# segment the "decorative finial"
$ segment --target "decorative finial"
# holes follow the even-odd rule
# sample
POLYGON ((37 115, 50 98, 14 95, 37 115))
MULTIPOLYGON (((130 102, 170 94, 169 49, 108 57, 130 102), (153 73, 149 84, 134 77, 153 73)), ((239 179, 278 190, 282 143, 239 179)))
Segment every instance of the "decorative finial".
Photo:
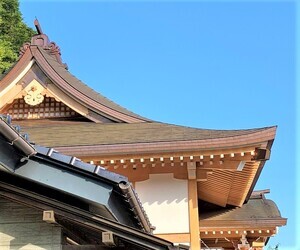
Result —
POLYGON ((37 32, 39 35, 43 34, 41 27, 37 18, 34 20, 34 24, 36 28, 37 32))
MULTIPOLYGON (((62 63, 61 56, 60 48, 53 42, 51 42, 46 34, 44 34, 39 23, 38 19, 35 17, 34 24, 36 28, 37 32, 31 39, 31 42, 24 43, 22 47, 20 48, 19 55, 20 57, 24 55, 27 49, 31 46, 39 46, 39 47, 44 49, 48 54, 55 56, 56 59, 58 63, 62 64, 66 69, 69 69, 67 65, 62 63)), ((37 100, 39 99, 34 99, 37 100)))

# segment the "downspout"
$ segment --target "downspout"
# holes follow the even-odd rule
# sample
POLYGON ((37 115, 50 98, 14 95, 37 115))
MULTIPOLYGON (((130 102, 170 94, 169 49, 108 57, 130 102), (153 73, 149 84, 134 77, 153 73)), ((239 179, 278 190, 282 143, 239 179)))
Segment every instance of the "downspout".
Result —
POLYGON ((133 210, 134 214, 135 214, 142 225, 145 231, 146 232, 152 234, 155 227, 152 226, 146 213, 142 206, 142 205, 137 195, 133 189, 131 184, 127 182, 127 183, 122 182, 118 184, 123 194, 127 199, 129 203, 133 210))

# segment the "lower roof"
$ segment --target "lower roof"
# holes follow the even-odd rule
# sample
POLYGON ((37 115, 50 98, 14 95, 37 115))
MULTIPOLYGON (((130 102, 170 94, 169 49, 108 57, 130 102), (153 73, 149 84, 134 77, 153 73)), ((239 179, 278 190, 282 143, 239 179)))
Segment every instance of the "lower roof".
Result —
POLYGON ((269 199, 252 197, 248 202, 241 207, 232 207, 222 208, 215 205, 206 203, 202 203, 202 205, 206 211, 199 211, 200 224, 200 228, 219 227, 225 226, 228 227, 228 223, 237 227, 251 227, 255 227, 282 226, 286 225, 287 219, 282 217, 275 202, 269 199))

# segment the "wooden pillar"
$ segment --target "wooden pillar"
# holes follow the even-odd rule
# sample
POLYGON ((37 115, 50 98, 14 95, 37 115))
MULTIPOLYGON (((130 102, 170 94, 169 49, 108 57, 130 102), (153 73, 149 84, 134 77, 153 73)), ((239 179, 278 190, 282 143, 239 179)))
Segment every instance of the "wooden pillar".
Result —
POLYGON ((196 165, 193 161, 187 164, 189 180, 188 178, 188 196, 189 216, 190 238, 190 250, 200 250, 200 239, 199 222, 198 205, 197 184, 197 179, 195 174, 196 170, 196 165))

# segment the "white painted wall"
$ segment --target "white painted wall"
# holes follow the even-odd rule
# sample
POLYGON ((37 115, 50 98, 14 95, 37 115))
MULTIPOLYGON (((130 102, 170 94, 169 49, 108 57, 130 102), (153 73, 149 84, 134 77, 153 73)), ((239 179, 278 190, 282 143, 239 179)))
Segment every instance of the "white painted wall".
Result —
POLYGON ((186 180, 173 179, 173 174, 152 174, 148 180, 141 182, 136 182, 135 187, 140 199, 152 225, 156 227, 154 234, 179 233, 189 233, 188 206, 188 184, 186 180))

